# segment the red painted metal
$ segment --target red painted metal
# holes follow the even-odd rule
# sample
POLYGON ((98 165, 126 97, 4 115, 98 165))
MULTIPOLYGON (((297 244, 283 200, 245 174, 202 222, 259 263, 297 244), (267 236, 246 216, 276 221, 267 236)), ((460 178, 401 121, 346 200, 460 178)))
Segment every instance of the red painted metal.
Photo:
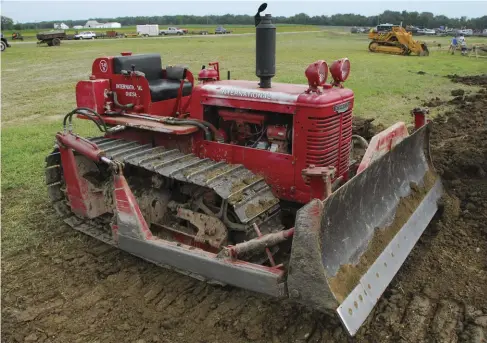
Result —
POLYGON ((114 190, 113 195, 115 200, 117 212, 117 223, 119 228, 123 224, 138 231, 139 232, 133 232, 141 239, 149 240, 153 238, 152 234, 143 216, 136 199, 131 190, 122 172, 114 175, 114 190))
POLYGON ((414 108, 411 113, 414 117, 414 127, 416 130, 427 124, 430 120, 426 118, 429 113, 429 109, 427 108, 414 108))
POLYGON ((198 80, 203 82, 208 81, 220 81, 219 64, 218 62, 213 62, 208 65, 212 68, 206 68, 201 70, 198 74, 198 80))
MULTIPOLYGON (((349 154, 351 150, 353 94, 351 90, 323 84, 323 69, 317 68, 320 92, 306 92, 309 86, 274 83, 271 89, 260 89, 257 81, 220 80, 219 63, 210 63, 210 68, 199 74, 200 84, 194 86, 190 96, 182 97, 181 83, 177 98, 156 102, 151 101, 149 83, 144 77, 131 74, 126 76, 113 73, 113 57, 102 57, 93 61, 91 81, 80 81, 76 89, 78 106, 89 107, 100 113, 108 126, 122 125, 128 128, 114 133, 107 133, 107 137, 120 138, 172 149, 176 148, 185 153, 194 153, 199 157, 236 164, 241 164, 266 180, 278 198, 305 204, 314 198, 325 199, 331 192, 331 183, 338 178, 347 180, 349 154), (210 122, 209 129, 224 141, 228 142, 218 124, 220 119, 224 121, 235 121, 242 124, 266 125, 267 129, 263 138, 271 141, 292 139, 291 151, 275 152, 221 142, 205 140, 201 130, 195 126, 183 125, 169 125, 156 120, 176 115, 203 123, 210 122), (115 92, 119 103, 126 105, 131 103, 133 108, 125 108, 123 114, 113 113, 120 110, 109 92, 115 92), (216 121, 206 117, 210 108, 218 117, 216 121), (268 122, 269 116, 282 119, 282 123, 268 122), (125 114, 138 114, 138 118, 130 117, 125 114)), ((172 238, 168 240, 159 238, 152 233, 123 174, 120 170, 114 177, 114 197, 117 213, 117 223, 111 226, 113 237, 117 241, 119 235, 127 234, 127 227, 135 229, 139 239, 154 241, 162 245, 175 245, 190 250, 209 258, 218 258, 215 250, 176 232, 168 232, 172 238)), ((62 146, 62 163, 66 177, 68 196, 75 212, 90 217, 90 207, 97 198, 87 190, 86 180, 79 174, 73 154, 73 149, 97 162, 104 153, 96 146, 71 134, 58 134, 57 138, 62 146)), ((256 270, 264 270, 284 277, 282 266, 266 267, 231 258, 224 262, 256 270)), ((292 238, 295 229, 289 229, 282 232, 284 238, 292 238)), ((194 85, 193 75, 188 71, 185 78, 194 85)), ((257 228, 258 237, 264 237, 257 228)), ((166 75, 163 68, 160 75, 166 75)), ((275 265, 271 256, 271 264, 275 265)))
POLYGON ((374 161, 392 149, 396 145, 409 135, 406 125, 402 122, 398 122, 390 127, 374 136, 371 140, 367 149, 357 170, 357 175, 363 171, 374 161))
POLYGON ((224 109, 219 109, 218 114, 223 120, 228 121, 235 121, 238 123, 250 123, 257 124, 261 125, 265 120, 265 116, 260 114, 254 114, 247 111, 232 111, 224 109))
POLYGON ((313 164, 319 167, 334 166, 337 171, 334 179, 341 177, 345 182, 348 178, 348 163, 351 146, 352 124, 353 91, 343 88, 329 88, 321 94, 306 94, 307 85, 293 85, 274 83, 272 88, 263 90, 258 87, 257 82, 224 80, 219 82, 207 82, 195 88, 192 98, 191 117, 204 119, 204 106, 224 107, 224 115, 228 108, 265 113, 277 113, 281 115, 293 115, 293 146, 291 155, 260 150, 240 146, 195 140, 194 151, 199 156, 232 163, 241 163, 254 172, 263 176, 279 198, 304 203, 310 202, 310 186, 301 178, 301 171, 313 164), (334 108, 340 106, 340 113, 334 108))
POLYGON ((130 104, 143 106, 141 107, 150 113, 150 105, 151 101, 149 84, 145 77, 137 76, 128 76, 115 74, 110 77, 111 90, 117 94, 118 102, 123 105, 128 105, 130 104))
POLYGON ((98 148, 95 144, 79 136, 75 135, 71 133, 58 133, 56 136, 57 141, 59 142, 61 146, 70 149, 72 149, 94 161, 99 162, 101 157, 104 156, 103 151, 98 148))
POLYGON ((220 77, 219 62, 210 62, 209 64, 210 68, 206 68, 201 70, 198 74, 198 80, 202 82, 211 81, 220 81, 220 77))
POLYGON ((242 164, 255 173, 264 177, 264 178, 279 198, 289 199, 294 201, 309 198, 306 194, 302 194, 294 189, 294 178, 295 168, 293 164, 293 156, 288 154, 274 153, 264 150, 253 149, 236 145, 205 141, 197 141, 194 145, 195 153, 202 158, 209 158, 218 161, 223 161, 233 164, 242 164))
POLYGON ((312 92, 316 93, 321 94, 321 90, 317 87, 322 87, 324 86, 328 76, 328 66, 324 60, 320 60, 313 63, 309 65, 305 72, 306 78, 308 79, 308 83, 309 87, 306 91, 306 93, 312 93, 312 92))
POLYGON ((311 198, 323 200, 330 196, 332 193, 331 181, 334 176, 335 172, 335 168, 331 167, 316 167, 315 165, 311 165, 311 166, 303 170, 302 173, 303 178, 310 186, 311 198))
MULTIPOLYGON (((182 92, 179 92, 178 98, 155 102, 151 102, 149 84, 146 78, 142 76, 138 76, 132 73, 128 75, 114 74, 113 67, 113 57, 102 57, 97 59, 93 62, 92 69, 92 74, 89 81, 97 83, 102 82, 105 89, 115 92, 119 103, 124 105, 133 104, 134 112, 152 114, 158 116, 176 116, 176 113, 184 113, 188 112, 191 101, 191 95, 187 96, 182 96, 182 92)), ((105 97, 105 91, 98 88, 94 91, 90 91, 90 86, 86 85, 87 81, 80 81, 81 84, 77 90, 78 108, 83 104, 89 103, 91 109, 95 105, 97 113, 105 113, 102 108, 106 103, 110 103, 112 110, 117 110, 113 103, 111 97, 105 97), (96 94, 96 99, 93 98, 92 94, 96 94)), ((185 80, 190 82, 194 88, 194 76, 190 71, 186 71, 185 80)), ((165 69, 161 69, 161 76, 164 78, 166 74, 165 69)), ((121 53, 125 56, 130 53, 121 53)))
MULTIPOLYGON (((191 97, 182 98, 181 106, 177 104, 178 99, 172 99, 151 104, 147 80, 142 77, 131 77, 111 74, 111 58, 94 60, 92 73, 98 77, 102 72, 99 67, 101 61, 107 61, 107 70, 103 75, 108 78, 111 86, 110 90, 117 92, 118 101, 123 104, 132 103, 145 113, 157 116, 172 116, 176 107, 190 107, 188 119, 205 120, 205 108, 209 106, 217 108, 218 114, 223 120, 234 120, 249 123, 261 124, 269 113, 292 116, 292 150, 290 154, 279 153, 222 143, 206 141, 195 126, 173 126, 153 121, 123 116, 103 116, 108 125, 123 125, 146 131, 140 131, 140 135, 147 135, 147 131, 155 131, 170 135, 191 135, 192 151, 200 157, 233 163, 241 163, 254 172, 262 175, 271 186, 275 194, 280 198, 305 204, 312 199, 310 186, 301 176, 301 171, 312 165, 319 167, 335 166, 336 172, 335 178, 341 177, 345 182, 348 177, 348 160, 351 147, 353 95, 352 90, 340 88, 324 89, 321 94, 306 94, 307 86, 274 83, 272 88, 263 90, 259 88, 257 82, 226 80, 202 83, 194 88, 191 97), (138 93, 136 97, 127 96, 126 92, 138 93), (341 106, 341 111, 336 110, 336 106, 341 106)), ((269 132, 272 139, 275 128, 271 127, 269 132)))
POLYGON ((77 107, 84 107, 89 108, 95 111, 100 114, 103 114, 105 111, 104 106, 106 101, 105 98, 105 92, 110 90, 110 84, 109 80, 105 79, 95 79, 93 80, 81 81, 77 83, 76 88, 76 97, 77 107))
MULTIPOLYGON (((185 149, 189 147, 197 156, 233 164, 242 163, 246 168, 264 177, 277 197, 301 203, 307 203, 313 198, 310 180, 304 180, 301 172, 312 165, 319 167, 334 167, 336 172, 331 182, 339 178, 344 181, 348 180, 349 156, 351 150, 353 94, 351 90, 322 84, 322 80, 326 75, 317 74, 323 90, 318 93, 307 93, 308 85, 302 85, 273 83, 272 89, 259 89, 258 82, 229 80, 213 81, 206 80, 195 86, 191 96, 151 103, 147 80, 143 77, 116 75, 112 72, 112 57, 105 57, 94 60, 91 73, 98 79, 109 80, 110 90, 116 92, 120 103, 124 104, 133 103, 135 110, 126 110, 127 114, 138 111, 141 115, 172 116, 179 110, 188 109, 189 113, 185 118, 202 121, 210 121, 205 116, 206 108, 214 108, 220 119, 262 125, 269 114, 282 116, 292 133, 292 148, 290 152, 274 152, 214 141, 206 141, 200 131, 194 126, 173 126, 153 121, 123 116, 103 116, 108 125, 125 125, 136 129, 131 131, 132 140, 139 135, 147 137, 149 131, 156 131, 150 134, 156 144, 181 144, 185 149), (189 137, 174 141, 168 137, 185 135, 189 137)), ((269 125, 267 133, 271 140, 282 136, 285 130, 284 126, 269 125)), ((219 73, 219 63, 211 63, 208 69, 219 73)), ((347 63, 342 61, 339 65, 345 69, 347 63)), ((188 72, 187 80, 192 78, 192 74, 188 72)), ((211 127, 221 137, 219 130, 211 127)), ((98 109, 98 99, 95 103, 98 109)))
POLYGON ((88 202, 87 185, 78 174, 78 171, 75 158, 72 150, 61 146, 59 149, 63 165, 64 176, 66 184, 68 201, 73 212, 78 215, 88 217, 88 202))
MULTIPOLYGON (((179 242, 185 245, 197 248, 206 251, 216 254, 220 251, 216 248, 202 242, 195 241, 194 236, 188 235, 181 232, 174 231, 167 227, 163 227, 163 237, 160 238, 166 240, 164 239, 168 238, 173 241, 179 242)), ((154 237, 159 237, 160 235, 155 234, 154 237)))
POLYGON ((216 81, 220 81, 220 73, 219 62, 211 62, 210 61, 209 66, 212 67, 215 71, 216 69, 217 75, 216 81))
POLYGON ((92 65, 92 75, 97 79, 110 79, 110 78, 113 74, 113 57, 111 56, 109 57, 102 57, 95 59, 95 60, 92 65))
MULTIPOLYGON (((95 218, 109 211, 106 206, 104 200, 104 195, 100 192, 95 192, 91 191, 89 182, 80 175, 78 166, 72 148, 63 144, 59 148, 59 149, 63 166, 63 172, 66 185, 67 197, 71 209, 75 214, 89 218, 95 218)), ((88 148, 81 151, 88 152, 88 148)))
POLYGON ((341 82, 344 82, 348 77, 350 73, 350 62, 347 58, 343 58, 333 62, 330 68, 330 71, 335 82, 335 85, 341 85, 341 82))
MULTIPOLYGON (((127 229, 130 229, 131 234, 137 235, 140 239, 147 240, 152 240, 163 245, 174 245, 175 243, 157 237, 153 235, 149 227, 142 214, 135 197, 130 189, 126 180, 122 173, 114 174, 114 197, 116 204, 118 225, 112 227, 112 232, 116 232, 118 236, 120 226, 125 225, 127 229)), ((268 267, 236 259, 226 259, 226 263, 242 266, 249 269, 257 270, 261 270, 273 273, 281 277, 284 275, 284 271, 280 269, 282 265, 268 267)), ((195 250, 193 245, 185 245, 189 242, 180 235, 177 241, 182 243, 177 243, 180 248, 186 249, 198 254, 214 259, 219 258, 212 250, 195 250)), ((282 231, 283 238, 290 238, 295 230, 293 229, 282 231)))

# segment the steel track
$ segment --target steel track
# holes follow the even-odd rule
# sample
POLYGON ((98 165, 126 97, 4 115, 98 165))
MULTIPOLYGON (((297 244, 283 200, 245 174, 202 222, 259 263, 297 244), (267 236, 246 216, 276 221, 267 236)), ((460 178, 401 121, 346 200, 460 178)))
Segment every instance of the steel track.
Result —
MULTIPOLYGON (((271 217, 276 219, 276 214, 280 211, 279 200, 272 194, 272 190, 265 182, 263 178, 259 177, 241 165, 230 165, 224 162, 216 162, 209 159, 201 159, 192 154, 184 154, 176 149, 166 149, 162 146, 154 147, 120 139, 97 137, 90 139, 111 158, 132 166, 138 167, 171 179, 192 184, 210 189, 216 193, 233 208, 239 220, 238 224, 251 226, 254 221, 264 222, 271 217)), ((67 199, 59 149, 55 149, 46 159, 45 177, 49 196, 55 210, 62 217, 63 221, 74 229, 113 246, 117 245, 112 237, 110 225, 112 219, 110 215, 93 219, 81 218, 72 212, 67 199)), ((170 266, 159 264, 161 266, 209 283, 216 283, 200 275, 177 269, 170 266)))

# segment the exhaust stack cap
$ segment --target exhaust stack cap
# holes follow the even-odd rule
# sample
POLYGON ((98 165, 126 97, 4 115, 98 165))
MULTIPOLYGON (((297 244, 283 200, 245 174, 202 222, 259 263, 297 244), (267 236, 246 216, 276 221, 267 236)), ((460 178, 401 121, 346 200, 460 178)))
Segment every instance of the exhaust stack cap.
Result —
POLYGON ((262 88, 271 88, 271 78, 275 76, 276 52, 276 27, 272 22, 272 18, 271 14, 267 14, 262 18, 259 13, 266 8, 267 4, 262 4, 259 8, 259 12, 255 15, 256 33, 256 76, 260 78, 259 86, 262 88))

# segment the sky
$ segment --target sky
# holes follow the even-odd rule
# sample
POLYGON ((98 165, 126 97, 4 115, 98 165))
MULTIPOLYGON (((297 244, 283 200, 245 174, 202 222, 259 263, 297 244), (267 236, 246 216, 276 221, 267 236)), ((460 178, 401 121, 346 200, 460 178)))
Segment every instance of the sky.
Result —
MULTIPOLYGON (((211 14, 220 15, 229 13, 254 15, 260 3, 265 1, 252 1, 232 0, 218 1, 190 0, 167 1, 99 0, 88 0, 82 1, 74 0, 52 1, 43 1, 39 0, 31 1, 13 0, 9 1, 1 0, 1 14, 11 18, 16 22, 32 22, 62 20, 85 20, 98 17, 151 16, 184 14, 201 16, 211 14)), ((487 0, 481 1, 461 1, 445 0, 439 1, 399 0, 377 1, 351 0, 303 0, 267 0, 268 7, 265 13, 270 13, 274 16, 291 16, 298 13, 305 13, 311 16, 318 15, 330 15, 340 13, 351 13, 371 16, 381 13, 385 10, 400 11, 404 10, 408 11, 431 12, 437 15, 443 14, 449 17, 457 17, 465 16, 469 18, 487 15, 487 0)))

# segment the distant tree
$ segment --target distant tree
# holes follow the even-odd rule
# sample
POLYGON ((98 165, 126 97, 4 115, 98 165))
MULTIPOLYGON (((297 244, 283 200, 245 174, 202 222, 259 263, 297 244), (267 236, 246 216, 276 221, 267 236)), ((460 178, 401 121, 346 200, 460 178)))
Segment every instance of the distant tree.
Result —
MULTIPOLYGON (((436 16, 432 13, 428 12, 421 12, 423 13, 402 11, 402 12, 385 10, 382 14, 371 16, 366 16, 348 13, 327 16, 323 15, 319 16, 310 16, 304 13, 299 13, 290 17, 278 16, 274 17, 274 22, 280 24, 347 26, 362 26, 373 27, 380 23, 387 23, 398 24, 403 23, 403 26, 410 25, 432 28, 436 28, 440 26, 446 26, 455 28, 466 27, 474 29, 482 29, 487 28, 487 16, 469 19, 465 17, 457 18, 450 18, 443 15, 436 16)), ((123 26, 133 26, 142 24, 175 25, 179 26, 188 25, 224 25, 228 24, 241 25, 251 25, 255 22, 253 16, 246 15, 242 15, 224 14, 226 15, 207 15, 203 16, 185 15, 161 16, 148 16, 105 18, 90 18, 87 20, 95 20, 99 22, 119 22, 123 26)), ((22 23, 22 29, 42 29, 51 28, 55 22, 64 22, 71 27, 75 25, 84 25, 86 20, 59 20, 36 23, 22 23)), ((2 16, 2 28, 10 30, 13 26, 13 21, 9 18, 2 16)))
POLYGON ((12 19, 8 17, 4 16, 1 16, 1 26, 2 30, 6 29, 7 30, 11 30, 13 27, 14 23, 12 19))

